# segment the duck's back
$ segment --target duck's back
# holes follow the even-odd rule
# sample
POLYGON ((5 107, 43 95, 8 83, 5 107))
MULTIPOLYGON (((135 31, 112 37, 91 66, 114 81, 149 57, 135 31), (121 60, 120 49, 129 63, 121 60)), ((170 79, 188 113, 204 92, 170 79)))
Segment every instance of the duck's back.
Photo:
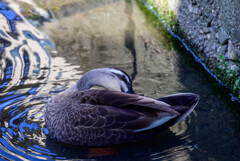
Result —
POLYGON ((122 128, 125 124, 126 119, 129 121, 134 120, 139 117, 139 114, 135 113, 132 111, 123 111, 119 108, 114 107, 110 106, 98 105, 97 104, 101 100, 97 100, 94 96, 98 92, 94 93, 91 90, 91 95, 88 94, 88 92, 69 92, 68 94, 64 93, 56 96, 51 99, 46 106, 45 115, 45 119, 46 125, 50 135, 59 141, 70 144, 77 145, 102 146, 112 144, 117 144, 129 141, 129 140, 134 141, 134 134, 131 130, 123 129, 122 128), (128 118, 119 118, 123 114, 127 116, 128 114, 128 118))
POLYGON ((77 145, 102 146, 112 144, 117 144, 136 140, 154 134, 154 129, 164 130, 181 119, 182 120, 195 106, 198 101, 198 97, 194 95, 190 94, 173 95, 173 96, 163 98, 163 100, 158 101, 142 96, 115 91, 103 90, 72 91, 68 90, 52 98, 46 106, 45 115, 45 120, 47 128, 51 136, 62 142, 77 145), (187 96, 187 98, 193 97, 186 102, 182 102, 178 99, 184 100, 187 96), (177 102, 181 102, 179 107, 177 102))

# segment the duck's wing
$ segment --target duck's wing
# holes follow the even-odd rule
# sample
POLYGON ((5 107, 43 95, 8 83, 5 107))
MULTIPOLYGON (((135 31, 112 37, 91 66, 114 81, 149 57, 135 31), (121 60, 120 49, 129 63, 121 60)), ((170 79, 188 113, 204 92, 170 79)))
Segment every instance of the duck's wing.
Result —
POLYGON ((149 113, 140 112, 133 110, 126 109, 110 106, 83 104, 82 104, 70 112, 68 112, 69 116, 67 118, 69 119, 69 123, 74 126, 74 128, 80 127, 91 128, 102 128, 107 129, 124 130, 128 130, 133 132, 137 132, 147 130, 161 125, 177 116, 167 113, 163 112, 159 113, 153 113, 147 112, 149 113))
POLYGON ((141 109, 152 110, 156 110, 169 113, 175 115, 179 115, 179 114, 176 110, 171 109, 169 104, 165 102, 156 100, 146 97, 140 95, 130 94, 122 92, 109 90, 84 90, 86 91, 79 92, 79 96, 78 99, 83 102, 83 103, 87 101, 87 103, 92 104, 92 103, 100 105, 105 105, 117 107, 122 107, 122 108, 139 110, 141 109))
POLYGON ((169 95, 162 98, 156 100, 164 102, 170 105, 170 108, 175 110, 181 114, 179 116, 174 119, 176 119, 174 123, 177 123, 181 121, 191 113, 196 106, 200 99, 199 95, 191 93, 179 93, 177 94, 169 95))
POLYGON ((169 108, 168 104, 163 102, 154 100, 149 98, 137 95, 134 95, 116 91, 102 90, 88 90, 80 92, 77 96, 77 100, 79 100, 79 109, 85 109, 85 111, 91 111, 93 108, 95 112, 95 117, 90 117, 88 116, 92 114, 84 112, 86 114, 79 117, 89 117, 87 123, 82 124, 85 126, 98 127, 114 129, 123 129, 130 130, 134 132, 138 132, 148 130, 154 128, 163 124, 179 115, 179 113, 173 109, 169 108))

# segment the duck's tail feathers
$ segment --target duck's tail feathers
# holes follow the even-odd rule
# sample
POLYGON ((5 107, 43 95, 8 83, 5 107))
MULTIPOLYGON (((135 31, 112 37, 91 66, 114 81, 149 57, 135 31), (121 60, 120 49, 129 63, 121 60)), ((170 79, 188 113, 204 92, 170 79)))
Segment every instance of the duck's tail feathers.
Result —
POLYGON ((197 94, 189 93, 178 93, 180 94, 175 94, 171 95, 161 98, 160 98, 156 100, 162 101, 172 106, 169 107, 175 110, 180 113, 180 116, 176 117, 175 119, 176 119, 174 123, 175 124, 181 121, 191 113, 199 101, 200 98, 199 97, 197 94))

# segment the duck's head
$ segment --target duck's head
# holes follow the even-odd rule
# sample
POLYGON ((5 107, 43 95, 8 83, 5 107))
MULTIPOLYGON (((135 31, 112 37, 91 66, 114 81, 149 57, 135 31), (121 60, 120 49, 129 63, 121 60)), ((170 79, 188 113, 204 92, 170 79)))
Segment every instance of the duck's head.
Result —
POLYGON ((76 84, 78 90, 84 90, 89 89, 94 86, 98 86, 106 88, 106 89, 120 91, 127 93, 134 93, 132 89, 132 82, 130 78, 127 73, 117 68, 96 68, 98 69, 93 69, 84 74, 76 84))

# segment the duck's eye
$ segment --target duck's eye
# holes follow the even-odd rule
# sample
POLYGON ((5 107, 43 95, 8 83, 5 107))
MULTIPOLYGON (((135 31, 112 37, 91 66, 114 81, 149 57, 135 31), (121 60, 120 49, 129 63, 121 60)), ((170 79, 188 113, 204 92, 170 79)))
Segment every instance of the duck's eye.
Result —
POLYGON ((118 78, 118 79, 122 80, 125 84, 128 84, 128 82, 125 76, 120 74, 115 73, 115 74, 118 78))

